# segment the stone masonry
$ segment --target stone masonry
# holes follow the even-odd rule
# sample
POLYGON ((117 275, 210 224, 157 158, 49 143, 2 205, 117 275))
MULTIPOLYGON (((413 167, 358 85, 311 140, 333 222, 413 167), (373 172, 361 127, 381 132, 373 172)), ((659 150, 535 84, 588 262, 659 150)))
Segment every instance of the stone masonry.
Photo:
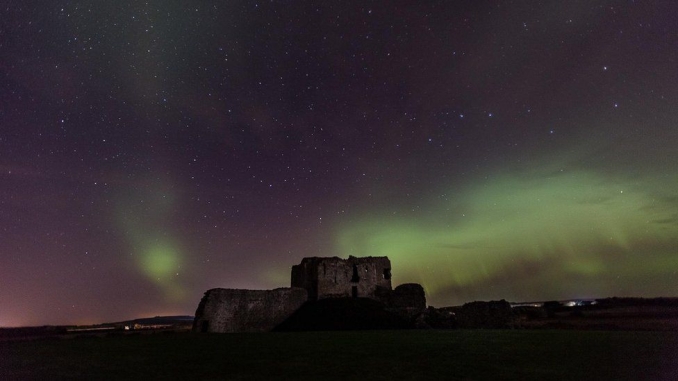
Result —
POLYGON ((193 332, 255 332, 270 331, 297 310, 308 298, 306 290, 299 288, 280 288, 272 290, 248 290, 215 288, 207 291, 199 304, 193 326, 193 332))
POLYGON ((347 260, 336 257, 323 258, 319 257, 304 258, 300 264, 292 267, 291 286, 305 288, 308 292, 310 300, 317 300, 325 298, 344 297, 365 297, 380 300, 379 293, 391 291, 391 264, 388 257, 365 257, 359 258, 351 256, 347 260))
POLYGON ((388 257, 356 257, 350 256, 347 260, 336 257, 318 257, 304 258, 301 263, 292 267, 291 288, 280 288, 272 290, 212 289, 205 293, 196 311, 193 327, 193 332, 247 332, 270 331, 289 317, 305 303, 327 298, 369 298, 381 302, 385 309, 409 319, 422 312, 426 307, 425 292, 419 284, 402 285, 393 290, 391 283, 391 264, 388 257))

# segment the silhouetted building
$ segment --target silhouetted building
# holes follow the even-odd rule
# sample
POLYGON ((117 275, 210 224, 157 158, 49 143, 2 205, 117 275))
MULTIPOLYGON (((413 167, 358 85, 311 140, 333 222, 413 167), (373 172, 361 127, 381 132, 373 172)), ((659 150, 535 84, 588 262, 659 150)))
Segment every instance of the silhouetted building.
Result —
POLYGON ((395 314, 408 321, 423 311, 426 307, 425 292, 419 284, 400 285, 393 291, 391 284, 391 265, 388 257, 367 257, 359 258, 351 256, 347 260, 336 257, 318 257, 304 258, 300 264, 292 267, 291 287, 272 290, 244 290, 219 288, 208 290, 204 295, 196 311, 193 327, 194 332, 237 332, 270 331, 294 313, 306 302, 312 303, 321 299, 334 298, 369 298, 378 301, 385 311, 395 314))
POLYGON ((309 300, 317 300, 326 298, 347 297, 364 297, 381 300, 381 295, 391 290, 391 265, 388 257, 364 257, 360 258, 351 256, 347 260, 336 257, 318 257, 304 258, 300 264, 292 267, 291 286, 307 289, 309 300))

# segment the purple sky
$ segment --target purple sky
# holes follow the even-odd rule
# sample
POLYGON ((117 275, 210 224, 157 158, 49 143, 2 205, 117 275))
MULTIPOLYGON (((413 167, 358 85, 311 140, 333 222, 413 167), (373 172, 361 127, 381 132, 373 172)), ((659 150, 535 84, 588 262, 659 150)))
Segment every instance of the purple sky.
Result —
POLYGON ((263 289, 289 286, 289 269, 307 256, 389 255, 393 264, 393 283, 418 282, 426 287, 429 304, 439 306, 502 298, 514 301, 619 296, 678 296, 678 168, 675 155, 678 144, 678 4, 673 1, 393 1, 389 2, 213 1, 26 1, 5 3, 0 26, 0 326, 89 323, 167 314, 193 314, 204 291, 214 287, 263 289))

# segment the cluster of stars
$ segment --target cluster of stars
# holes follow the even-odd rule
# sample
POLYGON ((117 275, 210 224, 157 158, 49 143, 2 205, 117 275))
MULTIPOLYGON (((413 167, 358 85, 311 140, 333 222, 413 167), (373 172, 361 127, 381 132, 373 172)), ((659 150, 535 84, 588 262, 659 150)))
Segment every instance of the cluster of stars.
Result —
MULTIPOLYGON (((528 262, 547 267, 553 257, 531 247, 505 254, 482 231, 487 226, 510 247, 507 227, 494 220, 541 229, 540 225, 519 219, 521 207, 542 218, 520 194, 539 194, 539 203, 558 211, 585 210, 587 200, 568 203, 549 196, 570 191, 551 185, 584 186, 580 178, 558 177, 579 172, 601 194, 623 189, 626 205, 645 205, 645 197, 655 197, 667 212, 675 209, 670 191, 675 172, 665 164, 675 146, 672 100, 677 99, 669 63, 678 59, 667 15, 676 10, 674 5, 631 4, 614 8, 597 4, 511 4, 492 2, 464 5, 448 2, 391 4, 381 10, 361 4, 225 3, 208 6, 152 1, 87 5, 62 2, 50 5, 8 4, 2 31, 3 64, 0 152, 2 231, 0 274, 9 289, 25 289, 33 312, 20 311, 17 297, 0 290, 0 295, 14 321, 41 323, 63 304, 81 314, 137 316, 147 304, 189 313, 203 290, 216 286, 274 288, 274 275, 304 256, 389 255, 403 274, 394 274, 395 281, 419 281, 432 268, 441 278, 430 299, 448 304, 465 301, 456 286, 490 290, 490 278, 465 278, 453 269, 464 268, 472 275, 479 267, 501 279, 500 268, 528 262), (470 193, 469 188, 493 198, 491 209, 470 193), (501 187, 513 191, 514 203, 501 201, 501 187), (515 182, 496 177, 496 173, 514 173, 515 182), (463 250, 471 251, 482 263, 472 262, 463 250), (137 295, 144 292, 132 302, 118 295, 137 295), (94 305, 94 301, 110 300, 110 306, 94 305), (641 180, 648 189, 632 189, 641 180), (400 243, 395 249, 383 242, 400 243)), ((597 231, 619 244, 643 238, 611 222, 597 231)), ((571 257, 573 264, 594 263, 606 255, 594 240, 578 247, 593 258, 571 257)), ((568 257, 564 242, 548 241, 554 251, 568 257)), ((526 242, 545 244, 531 235, 514 233, 526 242)), ((567 285, 568 271, 549 268, 567 285)), ((596 207, 613 216, 597 192, 596 207)), ((671 220, 645 214, 646 221, 671 220)), ((54 318, 65 322, 71 315, 57 314, 54 318)), ((643 276, 658 273, 648 265, 643 276)))

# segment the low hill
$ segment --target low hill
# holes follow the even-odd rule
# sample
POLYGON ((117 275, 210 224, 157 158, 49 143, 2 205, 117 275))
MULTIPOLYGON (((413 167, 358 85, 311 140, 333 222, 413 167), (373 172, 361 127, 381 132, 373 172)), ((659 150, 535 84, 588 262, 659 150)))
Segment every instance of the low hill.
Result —
POLYGON ((106 323, 109 324, 128 324, 132 325, 136 323, 136 324, 149 325, 173 325, 192 324, 194 317, 192 316, 158 316, 154 317, 144 318, 139 318, 131 320, 114 323, 106 323))

